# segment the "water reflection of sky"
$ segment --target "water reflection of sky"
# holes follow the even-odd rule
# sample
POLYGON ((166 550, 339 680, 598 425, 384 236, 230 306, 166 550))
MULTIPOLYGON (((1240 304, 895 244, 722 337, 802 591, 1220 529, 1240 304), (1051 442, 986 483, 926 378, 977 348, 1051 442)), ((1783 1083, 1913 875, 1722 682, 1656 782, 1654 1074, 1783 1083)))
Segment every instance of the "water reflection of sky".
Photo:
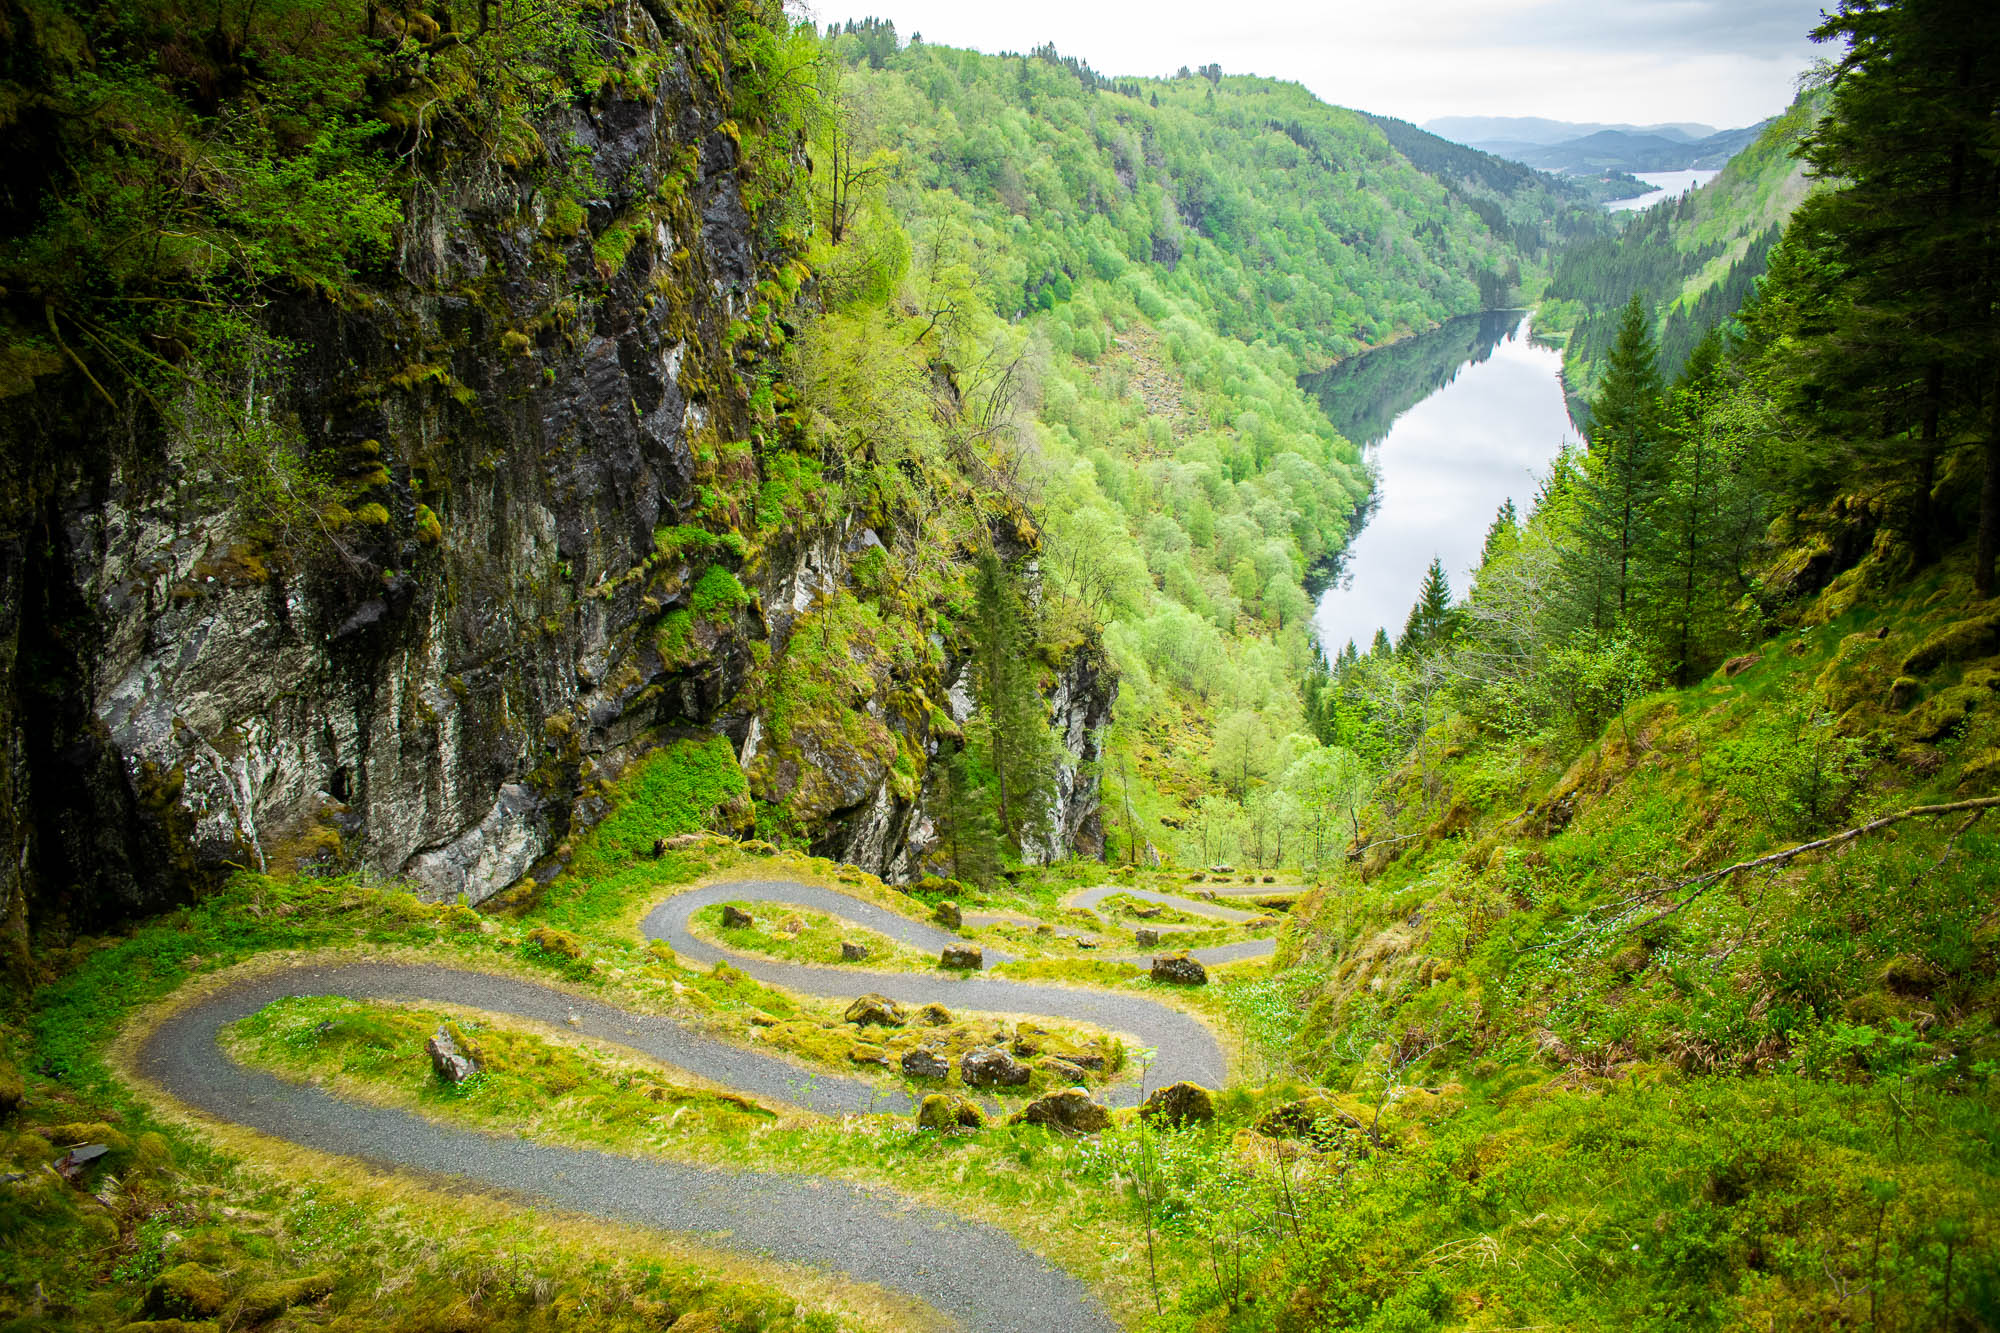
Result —
MULTIPOLYGON (((1525 319, 1483 359, 1469 358, 1448 382, 1396 417, 1385 438, 1366 452, 1377 473, 1376 504, 1364 527, 1351 543, 1338 579, 1322 596, 1314 620, 1331 655, 1350 638, 1365 647, 1378 627, 1399 633, 1432 557, 1442 557, 1456 593, 1464 594, 1495 511, 1510 496, 1524 513, 1548 465, 1565 441, 1576 441, 1560 381, 1560 353, 1531 343, 1525 319)), ((1368 354, 1419 360, 1421 339, 1368 354)))
POLYGON ((1715 170, 1683 170, 1679 171, 1635 173, 1636 178, 1654 187, 1650 192, 1629 199, 1609 201, 1604 205, 1607 211, 1620 212, 1644 209, 1669 198, 1675 198, 1694 188, 1705 185, 1720 173, 1715 170))

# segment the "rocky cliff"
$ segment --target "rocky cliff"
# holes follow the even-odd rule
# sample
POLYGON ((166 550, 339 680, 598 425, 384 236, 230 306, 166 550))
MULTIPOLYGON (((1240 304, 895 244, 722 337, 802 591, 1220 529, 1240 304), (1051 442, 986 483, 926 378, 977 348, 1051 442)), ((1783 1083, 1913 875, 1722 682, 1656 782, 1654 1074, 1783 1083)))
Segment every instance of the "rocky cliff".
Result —
MULTIPOLYGON (((770 298, 790 259, 734 120, 726 32, 676 31, 677 10, 636 12, 646 80, 614 83, 534 127, 548 144, 574 143, 588 174, 579 209, 490 157, 411 193, 393 267, 337 299, 297 294, 269 305, 261 319, 289 353, 264 381, 240 385, 258 421, 293 437, 338 493, 298 541, 280 542, 239 503, 226 451, 196 431, 162 429, 132 401, 111 412, 68 377, 50 373, 0 401, 10 491, 0 545, 1 900, 17 949, 33 916, 82 929, 183 899, 229 868, 350 867, 411 880, 427 896, 479 901, 543 864, 624 764, 664 740, 719 731, 738 749, 757 797, 782 805, 789 833, 889 876, 915 875, 930 839, 924 760, 952 722, 935 708, 964 664, 941 639, 919 661, 857 658, 839 726, 815 728, 771 713, 793 623, 852 586, 871 549, 922 538, 914 527, 854 516, 745 521, 740 498, 758 496, 764 427, 750 389, 783 332, 770 298)), ((1073 751, 1088 761, 1109 708, 1108 677, 1085 652, 1059 670, 1054 705, 1073 751)), ((1044 855, 1092 841, 1096 784, 1071 773, 1044 855)), ((749 804, 715 818, 747 830, 749 804)))

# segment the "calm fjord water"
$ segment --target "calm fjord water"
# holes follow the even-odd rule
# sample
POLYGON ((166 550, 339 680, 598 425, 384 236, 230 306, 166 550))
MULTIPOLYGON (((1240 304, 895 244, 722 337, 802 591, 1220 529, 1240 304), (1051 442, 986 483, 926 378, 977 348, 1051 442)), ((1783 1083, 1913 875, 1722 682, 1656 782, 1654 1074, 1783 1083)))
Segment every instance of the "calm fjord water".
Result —
POLYGON ((1300 382, 1318 397, 1335 425, 1364 450, 1377 476, 1370 510, 1319 602, 1314 620, 1330 657, 1350 638, 1365 649, 1378 627, 1398 635, 1433 556, 1443 560, 1455 593, 1464 594, 1495 512, 1509 497, 1525 513, 1548 466, 1565 442, 1578 443, 1560 380, 1561 353, 1530 341, 1526 314, 1516 311, 1463 317, 1430 333, 1360 356, 1300 382))

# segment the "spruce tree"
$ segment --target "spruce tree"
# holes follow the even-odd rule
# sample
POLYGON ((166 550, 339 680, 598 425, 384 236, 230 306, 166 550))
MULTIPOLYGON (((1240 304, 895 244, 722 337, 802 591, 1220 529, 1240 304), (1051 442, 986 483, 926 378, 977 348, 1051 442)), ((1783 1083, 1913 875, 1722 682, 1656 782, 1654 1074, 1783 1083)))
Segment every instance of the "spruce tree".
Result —
POLYGON ((1405 652, 1428 652, 1445 645, 1456 628, 1456 618, 1449 581, 1440 559, 1435 556, 1428 569, 1417 599, 1407 619, 1400 646, 1405 652))
POLYGON ((1580 564, 1579 581, 1590 599, 1589 620, 1595 629, 1624 627, 1635 609, 1632 596, 1652 551, 1651 511, 1663 485, 1666 453, 1661 436, 1661 384, 1648 304, 1636 293, 1625 309, 1599 392, 1590 403, 1587 451, 1577 489, 1579 502, 1573 554, 1580 564))
POLYGON ((944 852, 955 879, 984 886, 992 883, 1002 867, 1002 841, 990 786, 976 764, 971 747, 959 747, 939 755, 943 778, 940 788, 944 831, 944 852))
POLYGON ((1840 186, 1812 194, 1792 222, 1794 248, 1807 252, 1794 274, 1819 289, 1798 304, 1822 317, 1795 329, 1783 350, 1792 377, 1812 385, 1793 402, 1820 426, 1816 445, 1849 465, 1799 469, 1844 487, 1853 483, 1854 465, 1901 474, 1909 493, 1903 525, 1919 562, 1938 554, 1941 521, 1931 498, 1946 450, 1961 441, 1978 446, 1983 474, 1975 581, 1990 596, 2000 545, 2000 225, 2000 7, 1987 0, 1845 0, 1812 32, 1816 41, 1848 43, 1833 73, 1831 110, 1802 148, 1815 174, 1840 186))
POLYGON ((1722 338, 1713 330, 1694 347, 1668 398, 1664 418, 1671 449, 1665 480, 1651 524, 1660 537, 1659 561, 1653 593, 1661 652, 1673 662, 1676 685, 1687 686, 1724 619, 1733 573, 1727 503, 1741 471, 1711 416, 1725 395, 1722 338))
POLYGON ((1515 504, 1511 497, 1500 506, 1484 540, 1480 564, 1482 569, 1515 545, 1519 539, 1519 520, 1515 504))

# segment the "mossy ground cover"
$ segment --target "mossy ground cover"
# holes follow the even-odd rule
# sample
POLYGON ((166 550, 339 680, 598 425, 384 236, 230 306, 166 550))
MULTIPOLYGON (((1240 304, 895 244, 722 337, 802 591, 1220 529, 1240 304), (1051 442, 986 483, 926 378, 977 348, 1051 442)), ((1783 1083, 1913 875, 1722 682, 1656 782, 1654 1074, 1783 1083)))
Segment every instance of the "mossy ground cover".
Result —
POLYGON ((819 912, 764 902, 739 901, 700 908, 689 921, 694 933, 736 951, 816 966, 843 966, 858 970, 891 971, 920 971, 936 969, 939 959, 879 933, 819 912), (725 926, 722 921, 724 907, 734 907, 751 916, 751 925, 738 927, 725 926), (843 944, 855 944, 867 950, 863 958, 849 959, 843 955, 843 944))

